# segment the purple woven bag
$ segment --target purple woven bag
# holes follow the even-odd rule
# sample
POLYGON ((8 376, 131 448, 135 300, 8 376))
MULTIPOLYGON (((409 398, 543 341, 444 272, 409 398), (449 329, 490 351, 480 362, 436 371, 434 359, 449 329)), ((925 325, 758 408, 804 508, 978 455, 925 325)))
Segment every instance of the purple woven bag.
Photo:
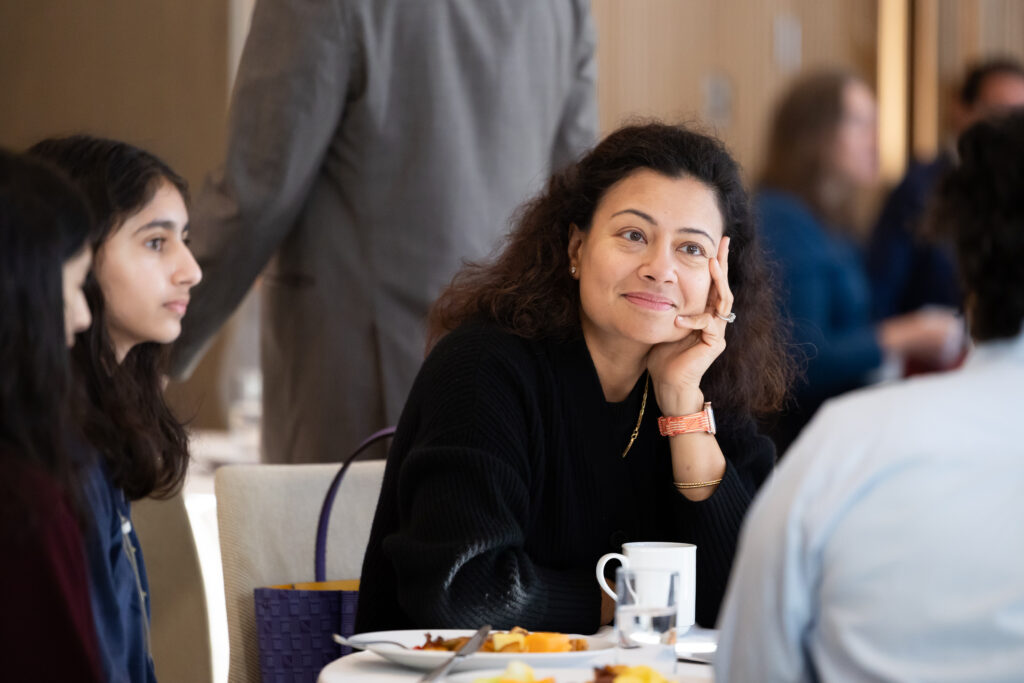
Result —
MULTIPOLYGON (((351 648, 339 646, 330 636, 334 633, 353 636, 359 591, 336 588, 331 583, 319 590, 300 588, 308 585, 260 587, 254 590, 256 620, 258 632, 260 669, 263 683, 315 683, 321 670, 332 661, 351 652, 351 648)), ((369 436, 346 459, 330 484, 321 508, 317 529, 314 564, 316 583, 324 583, 326 579, 326 542, 331 511, 340 483, 354 459, 372 444, 393 435, 395 427, 388 427, 369 436)))

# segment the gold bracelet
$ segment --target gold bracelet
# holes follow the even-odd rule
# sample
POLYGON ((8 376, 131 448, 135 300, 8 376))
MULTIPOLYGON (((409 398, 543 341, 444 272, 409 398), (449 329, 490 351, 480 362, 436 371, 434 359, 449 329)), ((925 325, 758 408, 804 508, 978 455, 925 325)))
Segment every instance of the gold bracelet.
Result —
POLYGON ((678 482, 674 482, 674 486, 679 490, 702 488, 719 484, 724 479, 720 478, 718 479, 701 482, 690 482, 686 483, 678 482))

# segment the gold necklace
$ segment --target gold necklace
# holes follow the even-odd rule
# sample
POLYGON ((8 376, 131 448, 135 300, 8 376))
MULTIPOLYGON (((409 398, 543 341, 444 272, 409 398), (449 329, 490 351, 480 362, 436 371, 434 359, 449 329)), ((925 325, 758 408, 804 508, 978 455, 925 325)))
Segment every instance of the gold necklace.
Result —
POLYGON ((645 380, 645 385, 638 419, 635 427, 621 457, 625 458, 638 435, 644 413, 648 393, 649 383, 649 374, 647 374, 645 380))

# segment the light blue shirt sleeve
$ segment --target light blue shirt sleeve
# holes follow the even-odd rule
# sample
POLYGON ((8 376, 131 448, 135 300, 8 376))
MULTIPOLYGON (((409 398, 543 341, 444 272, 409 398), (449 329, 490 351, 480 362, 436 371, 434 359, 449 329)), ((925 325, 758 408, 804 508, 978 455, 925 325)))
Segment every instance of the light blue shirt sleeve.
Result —
POLYGON ((790 514, 798 478, 772 476, 750 509, 739 543, 739 551, 719 620, 721 638, 715 658, 715 680, 744 682, 757 681, 791 681, 814 680, 806 665, 803 644, 805 630, 812 614, 811 590, 819 569, 803 554, 806 544, 797 516, 790 514))

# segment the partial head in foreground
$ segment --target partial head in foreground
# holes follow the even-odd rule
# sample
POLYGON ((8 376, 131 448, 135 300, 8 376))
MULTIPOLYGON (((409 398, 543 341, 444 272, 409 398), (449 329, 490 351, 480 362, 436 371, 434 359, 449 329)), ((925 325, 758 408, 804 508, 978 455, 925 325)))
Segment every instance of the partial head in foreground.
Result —
POLYGON ((971 334, 977 342, 1012 337, 1020 333, 1024 314, 1024 210, 1024 112, 1019 111, 1004 116, 982 120, 963 133, 958 144, 960 163, 941 181, 929 218, 933 229, 951 238, 955 246, 971 334))

